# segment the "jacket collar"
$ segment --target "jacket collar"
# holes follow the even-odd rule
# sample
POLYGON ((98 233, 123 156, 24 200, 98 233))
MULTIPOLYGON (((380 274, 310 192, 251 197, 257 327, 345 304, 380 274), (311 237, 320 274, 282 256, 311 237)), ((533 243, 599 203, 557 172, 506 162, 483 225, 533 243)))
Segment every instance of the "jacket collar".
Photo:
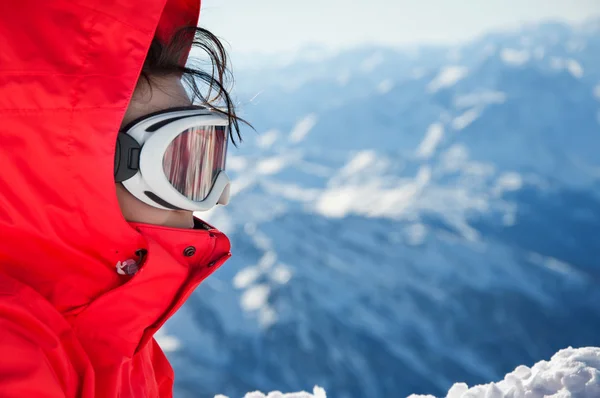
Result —
MULTIPOLYGON (((130 357, 149 340, 164 323, 185 301, 197 286, 224 263, 230 256, 230 242, 224 234, 213 227, 197 219, 195 229, 177 229, 138 223, 130 223, 146 240, 147 246, 139 249, 147 249, 147 254, 137 273, 132 276, 122 276, 123 280, 121 285, 108 291, 93 301, 71 321, 83 344, 88 347, 88 353, 94 356, 99 345, 119 352, 126 357, 130 357)), ((106 356, 99 353, 93 360, 100 361, 105 360, 106 356)))

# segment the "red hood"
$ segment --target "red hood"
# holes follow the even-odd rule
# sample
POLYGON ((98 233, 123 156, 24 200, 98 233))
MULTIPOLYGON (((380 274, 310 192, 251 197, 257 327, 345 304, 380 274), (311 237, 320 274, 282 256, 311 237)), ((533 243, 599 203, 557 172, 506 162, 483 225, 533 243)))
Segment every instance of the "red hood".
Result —
POLYGON ((113 177, 114 151, 118 129, 129 102, 154 33, 166 40, 179 25, 196 24, 199 14, 199 0, 20 0, 0 2, 0 15, 11 15, 0 26, 3 49, 0 53, 0 171, 0 270, 33 287, 78 327, 112 330, 114 334, 130 333, 130 346, 139 343, 142 334, 150 325, 157 326, 181 303, 195 285, 215 269, 205 265, 217 261, 218 265, 228 257, 230 241, 216 230, 180 230, 128 224, 122 216, 118 205, 113 177), (136 257, 135 252, 143 247, 149 251, 141 272, 131 278, 118 275, 115 268, 118 262, 136 257), (198 253, 190 258, 183 256, 186 246, 196 246, 198 253))

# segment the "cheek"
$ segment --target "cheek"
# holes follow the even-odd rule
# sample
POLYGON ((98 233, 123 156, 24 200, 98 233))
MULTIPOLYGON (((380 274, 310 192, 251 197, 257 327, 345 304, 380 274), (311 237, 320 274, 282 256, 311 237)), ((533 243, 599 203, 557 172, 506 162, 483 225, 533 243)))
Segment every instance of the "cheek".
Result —
POLYGON ((160 216, 160 209, 156 209, 139 200, 126 190, 121 184, 117 184, 117 198, 123 215, 127 221, 136 222, 144 222, 155 223, 160 216))
POLYGON ((124 188, 121 184, 117 184, 117 196, 121 211, 125 219, 130 222, 135 222, 158 225, 177 228, 194 228, 193 213, 186 211, 176 211, 159 209, 146 204, 136 198, 124 188))
POLYGON ((125 211, 130 205, 129 203, 131 194, 119 183, 115 183, 116 188, 116 192, 119 205, 122 211, 125 211))

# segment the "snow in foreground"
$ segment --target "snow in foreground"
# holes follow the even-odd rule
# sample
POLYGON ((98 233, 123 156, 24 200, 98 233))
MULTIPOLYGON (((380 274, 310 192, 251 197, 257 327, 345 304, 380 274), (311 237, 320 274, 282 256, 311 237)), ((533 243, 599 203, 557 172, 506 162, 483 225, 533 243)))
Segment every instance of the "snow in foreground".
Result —
MULTIPOLYGON (((557 352, 550 361, 542 361, 529 368, 525 366, 519 366, 512 372, 506 375, 503 381, 469 388, 466 384, 462 383, 455 384, 449 391, 446 398, 600 398, 600 348, 588 347, 577 349, 570 348, 557 352)), ((432 398, 432 396, 412 395, 408 398, 432 398)))
MULTIPOLYGON (((284 394, 280 392, 272 392, 267 395, 259 392, 254 392, 246 394, 245 398, 326 398, 326 393, 322 388, 318 387, 314 387, 313 394, 305 392, 284 394)), ((214 398, 229 398, 222 395, 218 395, 214 398)))
MULTIPOLYGON (((465 383, 457 383, 449 390, 446 398, 600 398, 600 348, 590 347, 577 349, 569 348, 560 351, 554 355, 550 361, 542 361, 529 368, 525 366, 519 366, 512 372, 506 375, 503 381, 469 388, 465 383)), ((306 392, 285 394, 278 392, 272 392, 267 395, 259 392, 248 393, 244 398, 326 398, 326 392, 321 388, 315 387, 312 395, 306 392)), ((433 396, 412 395, 408 398, 434 398, 433 396)), ((218 395, 214 398, 228 398, 222 395, 218 395)))

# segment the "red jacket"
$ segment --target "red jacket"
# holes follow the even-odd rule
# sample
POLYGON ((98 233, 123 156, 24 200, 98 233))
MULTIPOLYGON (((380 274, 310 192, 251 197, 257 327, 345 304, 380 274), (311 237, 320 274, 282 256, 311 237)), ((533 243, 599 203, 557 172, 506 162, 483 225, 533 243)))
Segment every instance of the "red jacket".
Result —
POLYGON ((0 0, 0 397, 172 397, 173 371, 152 335, 180 307, 195 287, 229 257, 230 241, 216 229, 180 230, 125 222, 119 209, 113 180, 114 152, 117 133, 154 34, 166 39, 178 25, 196 24, 199 13, 200 0, 0 0), (115 265, 122 260, 135 259, 138 249, 148 250, 140 271, 134 277, 118 275, 115 265), (184 250, 191 245, 197 249, 193 256, 185 257, 184 250))

